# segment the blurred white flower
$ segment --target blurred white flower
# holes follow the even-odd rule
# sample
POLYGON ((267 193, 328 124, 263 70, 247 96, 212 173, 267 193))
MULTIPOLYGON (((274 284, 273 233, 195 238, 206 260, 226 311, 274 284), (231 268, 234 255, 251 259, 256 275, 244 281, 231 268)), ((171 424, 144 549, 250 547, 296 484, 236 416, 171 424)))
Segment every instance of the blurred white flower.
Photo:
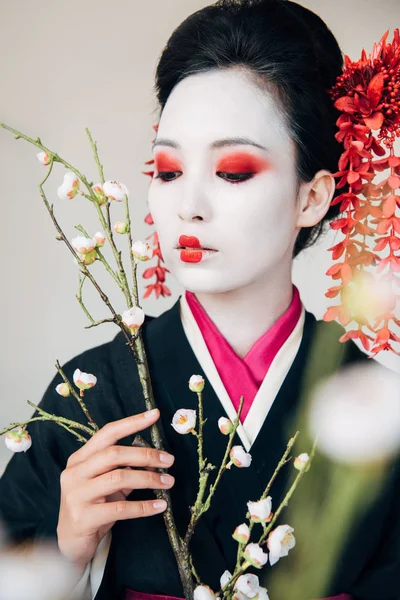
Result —
POLYGON ((309 470, 310 466, 310 458, 308 454, 309 453, 302 453, 296 457, 294 461, 294 466, 297 470, 306 472, 309 470))
POLYGON ((5 436, 5 444, 7 448, 14 452, 25 452, 31 447, 32 443, 32 439, 27 430, 19 426, 18 428, 8 432, 5 436))
POLYGON ((274 529, 269 535, 267 541, 267 546, 270 552, 269 557, 271 566, 275 564, 280 558, 288 555, 290 549, 292 549, 295 545, 295 539, 293 535, 294 529, 286 524, 285 525, 281 525, 274 529))
POLYGON ((231 460, 226 466, 227 469, 231 468, 232 464, 240 468, 250 467, 251 462, 252 458, 251 454, 245 452, 244 448, 241 445, 231 447, 230 456, 231 460))
POLYGON ((140 327, 143 323, 145 319, 145 314, 141 308, 137 306, 134 306, 129 309, 124 311, 122 314, 122 321, 130 330, 132 334, 135 334, 140 327))
POLYGON ((116 234, 126 234, 128 230, 128 223, 123 221, 119 221, 115 223, 113 228, 116 234))
POLYGON ((259 586, 259 579, 257 575, 249 573, 247 573, 240 576, 237 580, 235 584, 235 589, 243 594, 248 598, 254 598, 257 594, 259 586))
POLYGON ((24 544, 23 549, 9 547, 0 552, 0 600, 54 600, 64 598, 71 600, 81 600, 70 592, 75 585, 77 580, 77 572, 70 562, 63 557, 54 543, 47 543, 36 539, 34 544, 24 544))
POLYGON ((63 383, 58 384, 55 389, 56 389, 57 393, 64 397, 68 397, 70 394, 70 389, 67 383, 63 382, 63 383))
POLYGON ((251 520, 257 523, 266 523, 271 520, 272 497, 269 496, 261 500, 254 502, 251 501, 247 502, 247 506, 250 513, 251 520))
POLYGON ((225 435, 229 435, 233 430, 233 424, 231 420, 225 417, 220 417, 218 421, 218 426, 220 431, 225 435))
POLYGON ((175 412, 171 425, 178 433, 182 434, 186 434, 191 433, 194 429, 196 425, 196 411, 189 409, 184 409, 182 408, 175 412))
POLYGON ((51 160, 51 155, 47 152, 43 151, 36 154, 36 155, 39 161, 42 165, 47 166, 50 164, 51 160))
POLYGON ((250 538, 250 532, 249 528, 247 524, 243 523, 235 528, 234 532, 232 536, 235 540, 242 544, 247 543, 250 538))
POLYGON ((96 246, 99 247, 103 247, 105 243, 106 239, 106 238, 105 234, 101 231, 99 231, 94 234, 93 238, 96 243, 96 246))
POLYGON ((351 365, 343 368, 332 376, 321 381, 313 391, 309 417, 310 431, 313 437, 318 436, 317 442, 319 450, 334 460, 350 463, 362 463, 378 461, 394 456, 400 450, 400 375, 374 361, 368 361, 368 364, 351 365))
POLYGON ((232 578, 232 574, 228 571, 230 570, 225 570, 221 577, 220 578, 220 585, 222 589, 232 578))
POLYGON ((88 238, 84 236, 79 236, 72 239, 71 242, 72 247, 80 254, 85 254, 93 252, 96 247, 96 241, 92 238, 88 238))
POLYGON ((64 176, 63 183, 58 189, 57 193, 58 197, 62 200, 66 200, 73 199, 77 195, 79 191, 79 187, 80 183, 78 178, 72 171, 68 171, 64 176))
POLYGON ((211 600, 216 598, 216 596, 210 587, 205 585, 200 585, 195 588, 193 598, 194 596, 194 600, 211 600))
POLYGON ((76 369, 73 374, 73 380, 76 386, 81 390, 86 390, 91 388, 95 386, 97 382, 97 377, 92 374, 83 372, 78 369, 76 369))
POLYGON ((109 201, 103 190, 103 187, 101 183, 99 183, 92 186, 92 189, 95 195, 98 204, 101 205, 105 204, 109 201))
POLYGON ((145 262, 149 260, 153 257, 153 248, 146 242, 139 240, 132 243, 131 251, 134 257, 139 261, 145 262))
POLYGON ((123 202, 125 199, 125 195, 128 196, 129 192, 127 188, 123 183, 116 181, 109 181, 104 182, 103 186, 103 191, 106 196, 111 200, 119 202, 123 202))
POLYGON ((201 392, 204 388, 205 382, 204 378, 200 375, 192 375, 189 380, 189 389, 194 392, 201 392))
POLYGON ((251 543, 246 546, 243 554, 245 559, 251 564, 257 568, 261 568, 267 562, 268 558, 268 554, 263 552, 262 548, 256 543, 251 543))

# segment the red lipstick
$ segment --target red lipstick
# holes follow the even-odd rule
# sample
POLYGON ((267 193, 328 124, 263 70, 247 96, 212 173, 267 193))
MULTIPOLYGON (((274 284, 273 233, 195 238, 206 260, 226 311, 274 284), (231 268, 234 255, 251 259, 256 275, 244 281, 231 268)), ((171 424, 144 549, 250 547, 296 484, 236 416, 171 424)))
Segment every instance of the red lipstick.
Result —
POLYGON ((185 262, 189 262, 194 263, 199 262, 215 254, 217 251, 214 249, 202 247, 198 238, 193 236, 180 235, 179 242, 180 246, 177 246, 177 248, 180 252, 180 259, 185 262))

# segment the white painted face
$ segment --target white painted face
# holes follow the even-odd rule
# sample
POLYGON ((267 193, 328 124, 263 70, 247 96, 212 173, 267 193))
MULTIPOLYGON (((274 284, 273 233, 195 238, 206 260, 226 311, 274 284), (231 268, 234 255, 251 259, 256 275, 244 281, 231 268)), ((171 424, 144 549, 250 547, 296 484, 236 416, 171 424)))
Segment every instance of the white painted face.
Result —
POLYGON ((279 278, 278 272, 282 269, 290 274, 293 246, 299 230, 296 226, 299 209, 296 198, 295 148, 273 98, 265 92, 261 92, 244 71, 228 69, 211 71, 186 77, 173 90, 166 104, 160 120, 156 139, 168 141, 154 147, 154 176, 149 187, 149 209, 153 218, 165 264, 183 288, 196 293, 219 293, 233 290, 250 284, 263 285, 279 278), (177 247, 181 235, 197 237, 201 245, 218 250, 197 262, 184 262, 177 247), (224 143, 220 141, 234 138, 247 138, 247 144, 224 143), (266 148, 255 147, 251 142, 266 148))

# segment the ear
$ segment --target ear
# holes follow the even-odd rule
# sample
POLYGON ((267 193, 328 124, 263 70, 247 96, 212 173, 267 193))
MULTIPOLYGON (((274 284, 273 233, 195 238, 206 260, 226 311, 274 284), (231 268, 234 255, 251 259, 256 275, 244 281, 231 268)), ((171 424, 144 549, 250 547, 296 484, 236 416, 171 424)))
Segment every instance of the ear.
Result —
POLYGON ((335 180, 331 172, 327 170, 319 170, 316 174, 311 182, 302 184, 299 193, 299 211, 296 225, 299 227, 312 227, 322 220, 328 211, 335 191, 335 180))

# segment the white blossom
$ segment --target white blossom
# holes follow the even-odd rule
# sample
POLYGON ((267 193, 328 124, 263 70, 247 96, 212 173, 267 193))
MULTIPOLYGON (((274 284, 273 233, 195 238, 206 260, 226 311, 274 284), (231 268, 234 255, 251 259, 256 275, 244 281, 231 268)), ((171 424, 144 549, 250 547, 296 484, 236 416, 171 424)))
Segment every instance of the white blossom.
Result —
POLYGON ((93 184, 92 189, 94 193, 98 204, 101 205, 105 204, 109 201, 103 190, 103 187, 101 183, 98 183, 94 185, 93 184))
POLYGON ((220 580, 220 584, 221 588, 225 587, 226 584, 232 579, 232 575, 229 570, 225 570, 223 574, 221 575, 220 580))
POLYGON ((8 432, 5 436, 5 444, 7 448, 14 452, 25 452, 31 447, 32 443, 32 439, 27 430, 19 426, 18 428, 8 432))
POLYGON ((268 558, 268 554, 263 552, 262 548, 256 543, 251 543, 246 546, 243 554, 246 560, 251 564, 257 568, 261 568, 267 562, 268 558))
POLYGON ((103 247, 105 243, 106 239, 104 232, 100 231, 99 231, 94 234, 93 238, 96 243, 96 246, 99 247, 103 247))
POLYGON ((85 254, 93 252, 96 247, 96 240, 92 238, 88 238, 84 236, 77 236, 71 240, 71 244, 74 249, 80 254, 85 254))
POLYGON ((76 386, 81 390, 86 390, 91 388, 95 386, 97 382, 97 377, 92 374, 83 372, 78 369, 76 369, 73 374, 73 380, 76 386))
POLYGON ((189 409, 184 409, 182 408, 175 412, 171 425, 178 433, 182 434, 186 434, 191 433, 194 429, 196 425, 196 411, 189 409))
POLYGON ((193 598, 194 596, 194 600, 211 600, 216 598, 216 596, 210 587, 205 585, 200 585, 195 588, 193 598))
POLYGON ((251 518, 254 522, 261 523, 267 523, 271 518, 272 499, 270 495, 268 497, 261 500, 255 502, 249 501, 247 505, 251 518))
POLYGON ((294 466, 297 470, 306 472, 309 470, 310 466, 310 458, 308 454, 309 453, 302 453, 296 457, 294 461, 294 466))
POLYGON ((153 248, 146 242, 140 240, 133 242, 131 249, 132 254, 137 261, 145 262, 153 258, 153 248))
POLYGON ((225 417, 220 417, 218 421, 218 426, 221 433, 225 435, 229 435, 233 430, 233 424, 231 420, 225 417))
POLYGON ((59 384, 55 388, 58 394, 64 397, 68 397, 70 394, 70 389, 67 383, 64 382, 59 384))
POLYGON ((50 164, 51 160, 51 155, 47 152, 43 151, 36 154, 36 155, 39 161, 42 165, 47 166, 50 164))
POLYGON ((259 579, 257 575, 249 573, 245 573, 238 578, 235 584, 235 589, 243 594, 248 598, 254 598, 257 594, 259 586, 259 579))
POLYGON ((205 382, 204 378, 200 375, 192 375, 189 380, 189 389, 194 392, 201 392, 204 388, 205 382))
POLYGON ((231 447, 230 455, 231 461, 227 464, 226 468, 231 468, 232 463, 233 464, 238 467, 241 468, 249 467, 251 463, 252 458, 251 454, 245 452, 244 448, 241 445, 231 447))
POLYGON ((66 200, 73 199, 77 195, 79 191, 79 187, 80 183, 78 178, 72 171, 68 171, 65 173, 62 185, 58 189, 57 194, 60 200, 66 200))
POLYGON ((270 533, 267 540, 267 546, 269 550, 269 558, 271 566, 275 564, 280 558, 288 555, 290 549, 292 549, 295 545, 295 539, 293 535, 294 529, 286 524, 279 526, 270 533))
POLYGON ((242 544, 247 543, 250 538, 250 531, 248 526, 246 523, 242 523, 242 524, 236 527, 232 536, 235 540, 242 544))
POLYGON ((103 186, 103 191, 106 196, 111 200, 119 202, 123 202, 125 199, 125 195, 128 196, 129 192, 127 188, 123 183, 116 181, 109 181, 104 182, 103 186))
POLYGON ((135 334, 145 320, 145 314, 141 308, 137 306, 134 306, 129 309, 124 311, 122 314, 122 320, 124 324, 128 327, 133 334, 135 334))
POLYGON ((318 436, 318 449, 332 459, 348 463, 365 463, 384 460, 396 454, 400 447, 400 375, 374 361, 368 361, 368 364, 345 366, 331 377, 326 378, 315 387, 312 396, 309 416, 310 430, 313 437, 318 436))

